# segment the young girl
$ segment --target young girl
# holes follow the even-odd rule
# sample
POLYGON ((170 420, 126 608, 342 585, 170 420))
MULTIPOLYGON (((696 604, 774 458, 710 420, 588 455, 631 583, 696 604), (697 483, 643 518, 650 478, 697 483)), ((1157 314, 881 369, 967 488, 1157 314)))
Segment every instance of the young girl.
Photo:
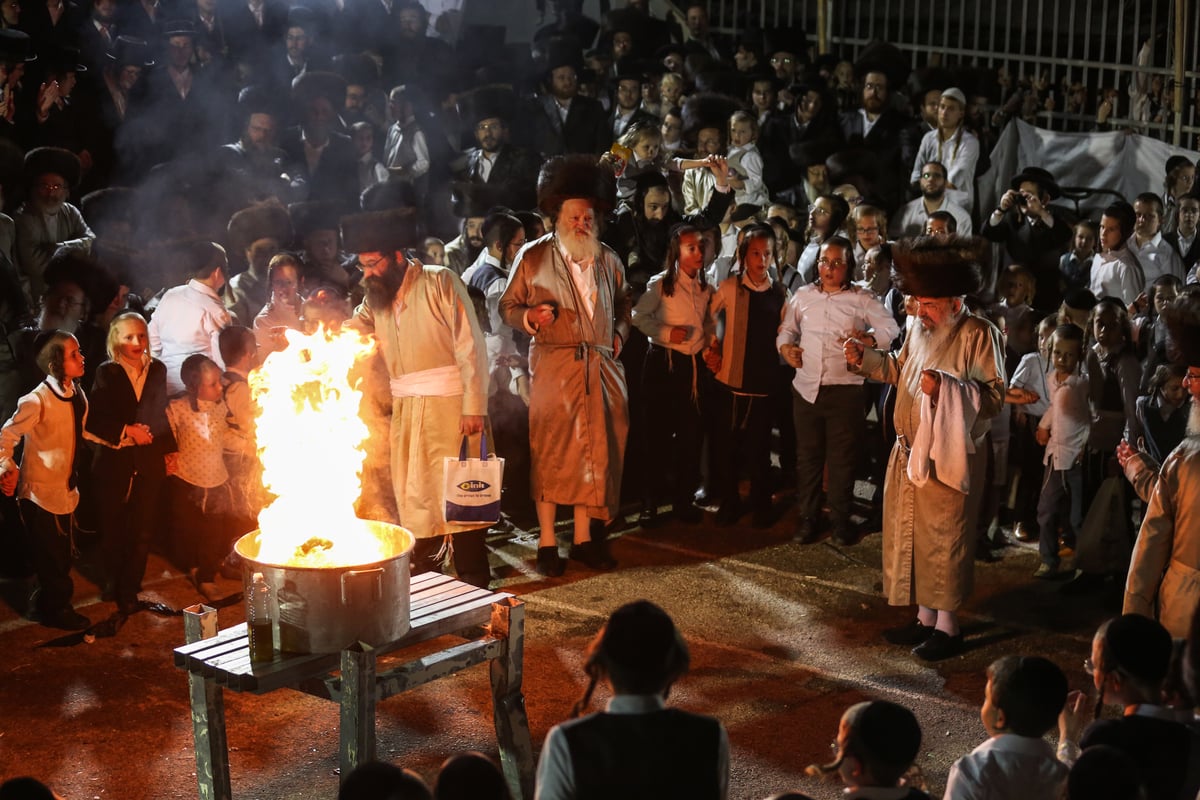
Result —
POLYGON ((1074 325, 1062 325, 1055 330, 1051 344, 1051 360, 1054 370, 1049 377, 1050 405, 1037 428, 1037 442, 1046 448, 1044 462, 1048 467, 1045 471, 1038 505, 1039 549, 1042 562, 1034 574, 1035 578, 1050 579, 1061 577, 1057 524, 1061 520, 1069 540, 1082 524, 1082 461, 1090 427, 1088 403, 1089 386, 1087 376, 1080 371, 1084 336, 1074 325))
POLYGON ((16 490, 21 518, 27 531, 30 553, 38 584, 29 601, 30 617, 49 627, 74 630, 88 628, 91 620, 75 611, 71 603, 74 586, 70 575, 74 528, 74 512, 80 500, 76 480, 83 445, 82 431, 87 412, 87 400, 77 383, 84 375, 84 361, 77 339, 61 330, 38 333, 34 348, 37 364, 47 377, 34 390, 19 399, 16 411, 0 431, 0 490, 10 497, 16 490), (14 463, 14 450, 24 439, 25 445, 20 468, 14 463))
POLYGON ((288 253, 280 253, 271 258, 268 268, 268 281, 270 296, 268 302, 253 320, 253 330, 263 357, 272 352, 285 349, 287 342, 283 332, 288 329, 302 330, 301 314, 303 301, 300 294, 301 268, 300 261, 288 253))
POLYGON ((85 431, 88 438, 98 443, 92 468, 92 480, 107 571, 106 599, 116 599, 119 613, 130 614, 139 609, 138 598, 152 536, 155 532, 159 493, 165 477, 166 455, 176 449, 166 417, 166 365, 150 356, 146 321, 137 313, 127 312, 115 317, 109 329, 107 344, 109 359, 97 369, 85 431))
POLYGON ((928 800, 928 794, 908 783, 907 776, 920 749, 922 734, 919 724, 912 712, 904 707, 888 701, 877 700, 854 704, 842 715, 835 743, 836 757, 832 763, 808 766, 805 771, 810 776, 839 776, 846 786, 844 800, 888 798, 892 800, 928 800))
POLYGON ((727 155, 730 173, 729 182, 735 191, 734 205, 748 204, 764 209, 770 201, 763 178, 763 162, 762 157, 755 143, 758 136, 758 124, 754 114, 740 110, 732 115, 729 122, 730 146, 727 155))
POLYGON ((591 643, 584 668, 590 682, 573 711, 575 718, 550 729, 538 764, 537 795, 542 800, 568 800, 579 797, 659 797, 722 798, 728 796, 728 736, 718 719, 664 707, 664 702, 675 682, 689 670, 688 648, 670 618, 662 609, 643 599, 617 609, 591 643), (614 693, 605 711, 581 717, 599 683, 606 683, 614 693))
POLYGON ((710 162, 706 159, 664 158, 662 146, 663 136, 660 126, 644 124, 634 124, 620 138, 618 143, 630 149, 633 155, 621 175, 617 180, 617 194, 620 202, 628 203, 633 197, 636 191, 636 180, 638 176, 650 171, 656 171, 666 176, 669 170, 679 172, 708 166, 710 162))
POLYGON ((185 392, 173 398, 167 407, 167 417, 178 446, 178 453, 168 462, 169 522, 176 541, 180 566, 189 571, 198 590, 208 601, 217 600, 221 595, 214 582, 219 563, 228 551, 232 502, 224 453, 228 431, 227 410, 223 400, 222 372, 215 362, 200 353, 186 358, 180 369, 185 392))
POLYGON ((656 457, 661 468, 651 471, 650 519, 642 522, 643 526, 656 524, 657 507, 669 494, 675 519, 692 524, 700 522, 703 514, 692 504, 692 496, 699 482, 699 462, 702 433, 699 382, 703 350, 715 330, 708 308, 713 292, 703 271, 704 249, 700 232, 691 225, 678 225, 672 231, 664 271, 652 277, 633 311, 633 323, 650 341, 642 373, 647 420, 647 451, 656 457), (670 474, 676 478, 673 493, 667 485, 670 474))

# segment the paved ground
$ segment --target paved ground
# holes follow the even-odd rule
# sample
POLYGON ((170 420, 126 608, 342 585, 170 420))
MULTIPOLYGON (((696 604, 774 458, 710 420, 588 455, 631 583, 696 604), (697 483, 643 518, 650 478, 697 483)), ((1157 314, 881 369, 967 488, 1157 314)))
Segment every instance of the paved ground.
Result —
MULTIPOLYGON (((729 730, 732 747, 732 798, 761 798, 793 787, 832 800, 840 790, 803 777, 804 765, 825 760, 843 708, 864 698, 888 698, 906 704, 918 714, 926 737, 919 761, 932 792, 940 794, 950 762, 983 739, 978 713, 988 662, 1011 652, 1047 654, 1061 665, 1076 688, 1087 683, 1081 666, 1094 627, 1113 610, 1100 598, 1065 598, 1053 584, 1032 582, 1036 551, 1009 547, 1000 563, 978 566, 978 588, 964 620, 972 649, 961 657, 932 666, 880 641, 880 629, 907 621, 906 613, 887 607, 879 597, 879 534, 853 547, 792 544, 789 516, 769 531, 701 526, 628 531, 612 544, 621 569, 602 575, 572 564, 563 578, 545 581, 531 572, 534 538, 496 539, 495 566, 503 587, 528 603, 525 692, 535 748, 551 725, 565 718, 584 686, 580 654, 608 612, 624 602, 645 597, 672 613, 691 647, 692 671, 672 694, 671 703, 720 716, 729 730)), ((68 800, 117 797, 133 800, 197 796, 185 675, 172 667, 171 649, 183 640, 181 619, 142 612, 113 636, 72 647, 41 647, 59 634, 19 618, 19 584, 0 580, 0 775, 38 774, 68 800)), ((337 788, 337 707, 306 695, 284 691, 262 697, 226 693, 234 795, 238 798, 334 799, 337 788)), ((444 757, 463 748, 495 753, 486 669, 476 668, 379 704, 379 756, 415 769, 431 780, 444 757)), ((146 581, 148 597, 177 608, 199 600, 184 579, 155 558, 146 581)), ((80 577, 75 604, 96 621, 113 612, 112 604, 99 602, 95 585, 80 577)), ((222 627, 242 621, 241 605, 220 611, 222 627)))

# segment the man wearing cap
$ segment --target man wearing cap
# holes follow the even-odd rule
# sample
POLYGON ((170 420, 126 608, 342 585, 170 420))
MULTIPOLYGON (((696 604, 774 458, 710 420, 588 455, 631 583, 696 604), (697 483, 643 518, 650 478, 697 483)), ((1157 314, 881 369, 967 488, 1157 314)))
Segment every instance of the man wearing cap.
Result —
POLYGON ((45 289, 43 274, 50 259, 60 247, 89 252, 95 236, 76 207, 67 201, 71 191, 78 183, 80 176, 79 158, 65 149, 45 147, 32 149, 26 154, 24 164, 25 179, 29 194, 25 203, 20 207, 14 220, 16 229, 16 254, 19 269, 28 281, 31 298, 39 298, 45 289))
POLYGON ((1167 457, 1159 470, 1146 455, 1137 453, 1124 441, 1118 449, 1118 458, 1142 499, 1147 503, 1145 516, 1134 547, 1125 589, 1124 613, 1136 613, 1158 619, 1174 638, 1187 638, 1200 597, 1200 295, 1193 292, 1179 296, 1163 314, 1178 363, 1186 367, 1184 386, 1190 395, 1191 401, 1186 437, 1167 457))
POLYGON ((297 78, 292 87, 292 98, 302 111, 302 121, 299 125, 287 128, 280 137, 280 145, 287 157, 285 162, 293 190, 304 200, 337 202, 347 209, 356 207, 359 193, 356 163, 357 155, 350 137, 337 131, 337 110, 344 105, 345 81, 340 76, 325 72, 307 72, 297 78))
POLYGON ((489 209, 493 204, 487 187, 470 184, 457 184, 452 195, 452 208, 454 215, 460 219, 459 235, 445 245, 445 266, 460 275, 477 260, 484 247, 482 228, 489 209))
POLYGON ((579 94, 579 71, 582 67, 577 45, 571 40, 550 42, 547 52, 547 67, 544 77, 544 92, 539 98, 542 113, 536 118, 534 141, 538 150, 546 156, 574 153, 587 153, 598 154, 609 148, 613 140, 612 131, 603 107, 599 101, 579 94))
POLYGON ((1043 168, 1027 167, 1010 180, 1010 189, 1004 193, 997 208, 991 213, 983 224, 981 233, 987 240, 1005 244, 1010 263, 1021 264, 1033 271, 1036 279, 1036 292, 1032 305, 1036 310, 1047 311, 1057 308, 1061 300, 1058 273, 1058 261, 1069 246, 1072 236, 1072 228, 1049 207, 1050 201, 1060 196, 1061 192, 1052 175, 1043 168))
POLYGON ((119 7, 116 0, 91 0, 89 17, 73 32, 71 40, 66 40, 61 37, 52 37, 57 41, 77 41, 83 59, 89 67, 100 68, 104 65, 107 55, 111 52, 118 35, 118 23, 117 16, 119 7))
POLYGON ((568 156, 549 161, 538 178, 539 209, 555 221, 553 232, 526 246, 518 256, 500 305, 505 324, 534 336, 529 352, 532 376, 530 414, 533 493, 541 530, 538 553, 538 571, 545 575, 560 575, 564 568, 553 533, 557 505, 573 506, 574 532, 571 556, 596 569, 615 566, 603 543, 592 539, 591 520, 601 524, 615 517, 619 505, 623 459, 629 423, 625 377, 617 359, 631 328, 631 302, 621 261, 613 251, 599 242, 599 221, 615 204, 615 185, 610 169, 597 165, 593 156, 568 156))
POLYGON ((964 193, 961 204, 966 210, 974 207, 976 165, 980 155, 979 139, 964 126, 966 99, 962 90, 953 87, 944 90, 940 97, 937 114, 937 126, 922 138, 909 182, 916 185, 920 179, 923 168, 929 161, 938 161, 944 166, 946 183, 949 188, 964 193))
MULTIPOLYGON (((315 54, 318 50, 316 42, 317 22, 315 13, 305 6, 295 6, 288 11, 287 25, 281 42, 276 42, 273 46, 267 68, 269 74, 268 83, 281 91, 287 91, 297 77, 309 71, 324 71, 329 69, 329 59, 315 54)), ((338 104, 337 109, 341 109, 343 104, 338 104)))
POLYGON ((452 553, 460 580, 486 589, 489 572, 483 532, 467 533, 480 526, 446 522, 442 459, 458 454, 462 437, 471 437, 467 452, 478 453, 486 417, 488 369, 485 342, 465 285, 452 271, 405 258, 402 249, 418 244, 414 216, 410 209, 357 214, 342 219, 342 233, 348 249, 358 254, 364 277, 365 298, 356 311, 351 324, 376 339, 390 379, 392 406, 390 429, 391 473, 400 523, 418 537, 412 565, 418 573, 438 566, 436 555, 445 535, 453 535, 452 553))
POLYGON ((278 129, 278 109, 271 101, 268 90, 258 87, 246 87, 238 96, 238 113, 244 121, 238 141, 221 145, 217 154, 222 173, 235 173, 250 182, 257 196, 287 196, 288 186, 282 179, 286 154, 276 144, 278 129))
POLYGON ((228 241, 234 252, 244 256, 248 268, 232 277, 229 282, 229 291, 226 298, 226 306, 239 324, 250 328, 269 298, 268 267, 270 260, 292 241, 291 223, 287 211, 278 200, 271 199, 234 213, 228 224, 228 241))
POLYGON ((459 179, 477 185, 486 185, 495 190, 497 203, 515 210, 530 210, 536 205, 536 176, 539 166, 539 160, 534 153, 509 143, 508 114, 517 104, 517 97, 509 91, 486 94, 477 93, 470 105, 469 123, 473 125, 473 134, 478 146, 466 151, 457 170, 459 179))
POLYGON ((984 492, 987 446, 985 438, 992 418, 1002 409, 1004 389, 1003 347, 996 327, 965 310, 964 297, 980 289, 980 241, 954 237, 944 244, 925 238, 904 240, 891 248, 899 290, 915 298, 919 323, 912 326, 900 350, 894 354, 867 347, 850 337, 843 344, 848 366, 869 378, 896 385, 895 426, 897 434, 884 487, 883 586, 889 605, 919 605, 917 617, 907 625, 885 631, 885 638, 894 644, 916 645, 914 653, 926 660, 938 660, 960 653, 963 645, 956 614, 972 591, 975 536, 975 519, 984 492))
POLYGON ((950 197, 950 190, 946 189, 947 181, 946 167, 938 160, 929 160, 922 165, 918 178, 922 196, 905 204, 894 217, 890 227, 890 233, 893 238, 922 235, 926 222, 934 212, 945 211, 952 214, 957 223, 957 232, 961 235, 969 236, 974 232, 969 212, 950 197))

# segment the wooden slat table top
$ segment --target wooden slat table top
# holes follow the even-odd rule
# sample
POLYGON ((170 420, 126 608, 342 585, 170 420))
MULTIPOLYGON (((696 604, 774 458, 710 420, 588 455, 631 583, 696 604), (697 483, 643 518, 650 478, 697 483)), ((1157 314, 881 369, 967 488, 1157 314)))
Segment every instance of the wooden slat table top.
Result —
MULTIPOLYGON (((221 631, 214 637, 174 648, 175 667, 217 682, 235 691, 262 693, 294 685, 300 681, 328 674, 340 668, 340 653, 320 654, 276 654, 272 662, 252 663, 249 658, 248 631, 244 622, 221 631)), ((492 604, 513 596, 502 592, 495 593, 474 587, 438 573, 424 573, 412 578, 410 584, 410 632, 399 640, 376 648, 380 654, 489 622, 492 604)))

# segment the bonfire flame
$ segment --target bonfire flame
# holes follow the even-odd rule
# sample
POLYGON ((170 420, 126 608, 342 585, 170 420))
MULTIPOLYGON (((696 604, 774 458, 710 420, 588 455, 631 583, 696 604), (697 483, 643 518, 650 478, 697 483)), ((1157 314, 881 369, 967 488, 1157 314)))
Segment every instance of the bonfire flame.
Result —
POLYGON ((323 328, 311 334, 287 330, 288 348, 271 354, 249 380, 258 409, 257 430, 258 452, 263 470, 263 486, 272 498, 259 515, 260 539, 259 561, 272 564, 314 567, 348 566, 379 561, 388 557, 386 546, 372 532, 371 526, 356 517, 355 505, 360 495, 366 440, 371 432, 360 417, 361 390, 353 373, 356 363, 374 351, 374 342, 348 329, 334 333, 323 328))

